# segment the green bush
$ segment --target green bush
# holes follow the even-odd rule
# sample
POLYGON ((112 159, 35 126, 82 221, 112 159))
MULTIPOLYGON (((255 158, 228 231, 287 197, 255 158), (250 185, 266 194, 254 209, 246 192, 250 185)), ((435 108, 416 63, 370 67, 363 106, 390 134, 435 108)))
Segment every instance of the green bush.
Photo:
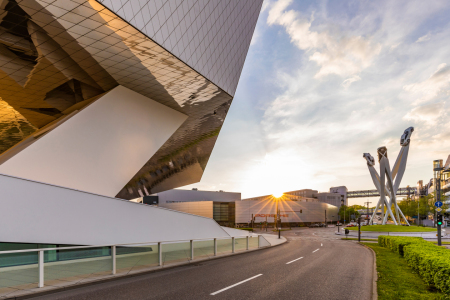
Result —
POLYGON ((419 237, 410 237, 388 236, 379 236, 378 239, 378 244, 383 247, 387 248, 403 256, 404 252, 404 247, 412 243, 423 243, 421 242, 429 243, 419 237))
POLYGON ((434 285, 437 289, 446 294, 450 294, 450 251, 445 248, 437 246, 420 238, 412 237, 411 237, 378 236, 378 244, 395 252, 404 257, 408 265, 419 274, 428 285, 434 285))

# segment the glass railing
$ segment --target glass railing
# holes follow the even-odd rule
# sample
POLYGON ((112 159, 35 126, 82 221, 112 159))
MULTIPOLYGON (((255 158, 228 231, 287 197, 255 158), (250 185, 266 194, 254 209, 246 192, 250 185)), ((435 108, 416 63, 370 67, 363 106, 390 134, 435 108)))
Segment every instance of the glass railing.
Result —
POLYGON ((0 251, 0 298, 14 296, 21 291, 28 293, 34 289, 46 286, 57 288, 97 280, 114 276, 146 271, 172 264, 183 263, 201 259, 208 259, 213 257, 265 247, 270 245, 261 234, 248 237, 224 238, 138 244, 94 246, 61 247, 0 251))

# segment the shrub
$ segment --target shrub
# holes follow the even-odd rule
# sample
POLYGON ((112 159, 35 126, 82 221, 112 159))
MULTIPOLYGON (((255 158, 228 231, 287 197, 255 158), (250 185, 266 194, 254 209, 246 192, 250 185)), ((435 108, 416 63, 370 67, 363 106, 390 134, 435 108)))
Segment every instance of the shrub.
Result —
POLYGON ((437 246, 420 238, 412 237, 378 236, 378 244, 395 252, 404 257, 408 265, 420 275, 427 284, 433 285, 439 290, 446 294, 450 294, 450 251, 442 247, 437 246))
POLYGON ((404 247, 412 243, 429 243, 419 237, 409 237, 389 236, 379 236, 378 239, 378 244, 383 247, 387 248, 403 256, 404 252, 404 247))

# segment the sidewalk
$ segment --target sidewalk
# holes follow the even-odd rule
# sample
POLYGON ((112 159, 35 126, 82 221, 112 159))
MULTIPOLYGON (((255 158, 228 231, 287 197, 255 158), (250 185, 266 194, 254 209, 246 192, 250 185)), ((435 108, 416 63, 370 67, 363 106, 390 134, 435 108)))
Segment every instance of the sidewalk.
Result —
POLYGON ((284 237, 282 235, 280 239, 278 239, 278 235, 270 234, 262 234, 263 237, 273 246, 274 246, 287 242, 287 239, 284 237))

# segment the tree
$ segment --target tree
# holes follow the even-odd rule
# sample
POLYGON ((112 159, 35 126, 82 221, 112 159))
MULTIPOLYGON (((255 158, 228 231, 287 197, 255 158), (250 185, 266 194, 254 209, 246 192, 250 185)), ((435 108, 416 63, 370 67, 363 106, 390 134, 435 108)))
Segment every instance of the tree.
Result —
POLYGON ((340 220, 346 220, 347 222, 351 220, 352 215, 354 215, 356 219, 357 218, 359 217, 359 212, 353 207, 355 206, 348 206, 342 205, 339 210, 339 214, 340 220))
MULTIPOLYGON (((405 216, 412 218, 419 213, 420 219, 422 220, 427 218, 430 213, 434 215, 437 207, 434 205, 435 201, 435 194, 431 192, 431 194, 421 197, 417 200, 412 200, 408 198, 404 200, 399 202, 398 204, 405 216)), ((445 212, 449 205, 444 202, 448 199, 442 192, 440 199, 444 204, 441 208, 445 212)))

